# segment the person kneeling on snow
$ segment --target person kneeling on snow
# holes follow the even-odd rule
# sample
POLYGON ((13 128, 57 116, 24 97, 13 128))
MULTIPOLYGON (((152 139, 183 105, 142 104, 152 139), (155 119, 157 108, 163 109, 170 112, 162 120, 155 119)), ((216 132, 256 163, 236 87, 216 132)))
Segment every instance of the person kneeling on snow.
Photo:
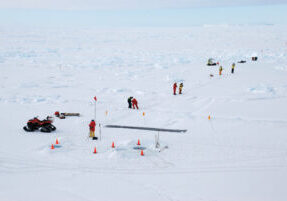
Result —
POLYGON ((92 120, 89 125, 90 131, 90 136, 88 137, 95 137, 95 128, 96 124, 94 120, 92 120))
POLYGON ((138 107, 138 103, 136 99, 134 97, 132 100, 132 106, 134 110, 136 106, 137 109, 140 109, 138 107))

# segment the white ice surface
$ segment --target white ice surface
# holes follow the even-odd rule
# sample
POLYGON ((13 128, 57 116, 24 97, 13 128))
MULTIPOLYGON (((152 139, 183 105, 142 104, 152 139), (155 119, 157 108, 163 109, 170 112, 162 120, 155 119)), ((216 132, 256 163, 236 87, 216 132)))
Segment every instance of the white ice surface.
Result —
POLYGON ((90 201, 94 200, 105 201, 164 201, 285 201, 287 197, 286 187, 287 179, 287 26, 205 26, 185 28, 108 29, 104 30, 93 29, 75 30, 0 29, 0 171, 0 201, 90 201), (154 148, 155 132, 113 129, 102 128, 102 141, 88 141, 88 124, 94 115, 93 96, 98 97, 97 108, 97 123, 182 129, 189 130, 185 134, 160 133, 160 144, 169 148, 159 153, 154 148), (27 133, 22 129, 27 120, 35 116, 43 118, 58 110, 62 112, 80 112, 82 117, 70 117, 63 120, 55 119, 56 132, 48 134, 38 132, 27 133), (222 77, 218 76, 218 67, 207 67, 206 63, 209 57, 215 58, 224 68, 222 77), (136 97, 139 103, 140 111, 128 110, 126 99, 130 96, 136 97), (172 85, 175 81, 184 83, 183 95, 172 96, 172 85), (139 151, 133 149, 139 139, 145 148, 144 152, 145 156, 141 157, 139 151), (236 64, 234 75, 230 73, 231 64, 242 59, 247 60, 246 64, 236 64), (49 149, 58 137, 61 147, 54 150, 49 149), (251 58, 255 53, 259 58, 257 62, 252 62, 251 58), (112 140, 115 144, 117 149, 111 150, 112 140), (95 146, 98 153, 92 154, 95 146))

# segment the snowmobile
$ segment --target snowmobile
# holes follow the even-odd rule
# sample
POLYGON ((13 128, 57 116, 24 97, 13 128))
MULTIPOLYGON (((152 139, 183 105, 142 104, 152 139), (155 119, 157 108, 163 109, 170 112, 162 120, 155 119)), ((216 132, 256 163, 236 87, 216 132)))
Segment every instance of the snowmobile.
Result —
POLYGON ((42 120, 42 121, 35 117, 27 122, 27 126, 24 126, 23 129, 28 132, 32 132, 36 130, 40 129, 41 132, 44 132, 49 133, 56 130, 56 128, 53 124, 52 126, 53 118, 48 116, 46 119, 42 120))
POLYGON ((208 58, 207 66, 216 66, 218 64, 216 63, 215 63, 214 59, 210 58, 209 60, 208 58))

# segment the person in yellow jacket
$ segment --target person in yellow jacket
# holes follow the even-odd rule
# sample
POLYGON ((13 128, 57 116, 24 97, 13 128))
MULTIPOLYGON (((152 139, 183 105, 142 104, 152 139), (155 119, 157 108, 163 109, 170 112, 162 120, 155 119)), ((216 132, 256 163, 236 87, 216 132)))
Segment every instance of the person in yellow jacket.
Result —
POLYGON ((232 64, 231 73, 233 74, 234 73, 235 63, 232 64))
POLYGON ((183 83, 180 83, 179 88, 179 94, 182 94, 183 83))
POLYGON ((219 71, 219 75, 222 75, 222 70, 223 70, 222 66, 220 66, 219 71))

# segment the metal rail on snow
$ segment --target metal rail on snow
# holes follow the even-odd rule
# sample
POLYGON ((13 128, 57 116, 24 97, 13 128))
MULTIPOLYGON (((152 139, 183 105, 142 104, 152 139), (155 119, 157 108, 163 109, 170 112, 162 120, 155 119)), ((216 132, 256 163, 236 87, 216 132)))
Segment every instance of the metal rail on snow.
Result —
POLYGON ((130 129, 145 130, 153 131, 164 132, 171 132, 184 133, 188 130, 172 129, 164 129, 158 128, 144 127, 140 127, 128 126, 112 125, 105 125, 105 127, 110 128, 119 128, 130 129))

